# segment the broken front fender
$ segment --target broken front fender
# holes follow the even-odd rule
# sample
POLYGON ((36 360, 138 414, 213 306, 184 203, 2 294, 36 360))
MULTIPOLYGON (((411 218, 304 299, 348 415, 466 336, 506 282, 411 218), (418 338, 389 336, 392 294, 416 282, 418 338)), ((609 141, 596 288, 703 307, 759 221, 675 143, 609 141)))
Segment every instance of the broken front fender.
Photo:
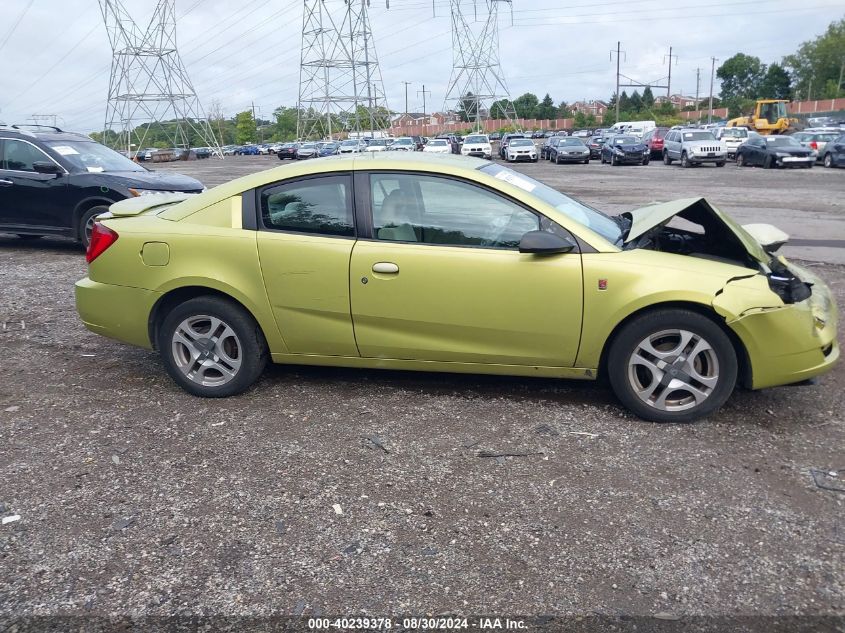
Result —
POLYGON ((750 363, 751 379, 750 386, 755 389, 799 382, 823 373, 834 365, 839 356, 836 334, 838 315, 829 290, 819 279, 802 269, 789 265, 805 281, 812 283, 812 294, 807 300, 786 304, 770 290, 768 282, 763 274, 731 280, 713 300, 713 309, 724 318, 727 324, 743 343, 750 363))

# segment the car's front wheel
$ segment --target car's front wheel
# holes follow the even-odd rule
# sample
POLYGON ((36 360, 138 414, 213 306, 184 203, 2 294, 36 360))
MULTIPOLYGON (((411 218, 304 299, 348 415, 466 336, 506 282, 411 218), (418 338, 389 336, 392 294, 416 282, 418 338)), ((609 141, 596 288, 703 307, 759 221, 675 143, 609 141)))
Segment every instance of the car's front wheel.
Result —
POLYGON ((699 313, 681 309, 666 309, 648 312, 628 322, 614 338, 607 359, 609 380, 616 395, 625 406, 641 418, 657 422, 691 422, 709 414, 721 407, 733 391, 737 376, 737 357, 729 338, 717 324, 699 313))
POLYGON ((831 152, 824 155, 823 164, 824 168, 832 168, 833 166, 833 161, 831 152))
POLYGON ((688 168, 692 167, 692 164, 688 157, 687 153, 686 152, 682 152, 680 160, 682 168, 688 168))
POLYGON ((744 155, 738 153, 736 156, 736 164, 738 167, 742 167, 746 165, 747 164, 744 155))
POLYGON ((89 244, 95 221, 98 215, 108 212, 108 206, 96 206, 82 213, 79 219, 77 232, 77 236, 79 241, 86 250, 89 244))
POLYGON ((257 322, 242 308, 227 299, 211 296, 203 296, 188 300, 172 309, 163 319, 158 330, 157 345, 168 373, 184 389, 193 395, 205 397, 226 397, 243 392, 257 380, 266 365, 268 357, 267 344, 257 322))

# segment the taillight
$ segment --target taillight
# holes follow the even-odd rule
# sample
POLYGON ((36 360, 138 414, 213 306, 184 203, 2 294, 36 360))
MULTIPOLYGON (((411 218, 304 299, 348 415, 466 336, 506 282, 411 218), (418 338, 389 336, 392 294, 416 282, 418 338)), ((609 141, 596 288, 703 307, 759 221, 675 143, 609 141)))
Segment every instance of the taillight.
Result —
POLYGON ((818 145, 816 141, 811 141, 809 144, 809 145, 813 150, 817 150, 818 149, 818 145))
POLYGON ((117 233, 99 222, 95 221, 86 253, 86 260, 89 264, 98 257, 114 243, 116 242, 119 237, 117 233))

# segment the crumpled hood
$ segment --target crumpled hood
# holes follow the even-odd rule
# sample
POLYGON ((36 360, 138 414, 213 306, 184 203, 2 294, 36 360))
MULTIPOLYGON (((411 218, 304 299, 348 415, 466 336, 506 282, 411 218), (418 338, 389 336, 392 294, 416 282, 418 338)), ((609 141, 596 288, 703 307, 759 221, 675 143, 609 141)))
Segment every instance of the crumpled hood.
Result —
POLYGON ((714 218, 724 224, 738 239, 753 258, 765 265, 769 264, 771 257, 754 237, 734 220, 701 197, 678 200, 651 205, 621 214, 631 220, 631 226, 624 240, 626 244, 634 240, 655 227, 666 225, 676 216, 697 224, 702 224, 702 220, 714 218))

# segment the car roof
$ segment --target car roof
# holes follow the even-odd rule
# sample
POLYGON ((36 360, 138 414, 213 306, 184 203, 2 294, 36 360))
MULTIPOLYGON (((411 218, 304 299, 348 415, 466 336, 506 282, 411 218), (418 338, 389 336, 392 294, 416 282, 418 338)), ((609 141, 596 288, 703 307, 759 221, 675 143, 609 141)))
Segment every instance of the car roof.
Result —
POLYGON ((62 131, 53 129, 37 130, 33 130, 4 125, 0 125, 0 134, 8 138, 35 139, 41 141, 77 141, 96 142, 88 136, 80 133, 62 131))

